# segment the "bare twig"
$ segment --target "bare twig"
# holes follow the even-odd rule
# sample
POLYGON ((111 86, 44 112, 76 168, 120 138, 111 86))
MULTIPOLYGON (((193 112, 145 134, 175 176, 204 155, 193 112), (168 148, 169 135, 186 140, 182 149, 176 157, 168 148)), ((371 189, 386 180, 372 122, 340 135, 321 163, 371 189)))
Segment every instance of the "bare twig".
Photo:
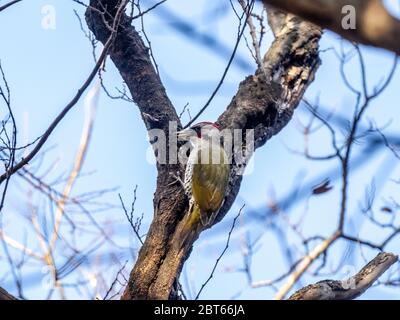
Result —
POLYGON ((280 289, 275 296, 274 299, 279 300, 283 299, 289 291, 298 280, 313 262, 322 254, 338 239, 339 235, 338 233, 334 233, 332 236, 326 239, 320 244, 313 249, 307 256, 305 256, 293 272, 291 273, 286 282, 280 289))
POLYGON ((116 35, 116 31, 121 15, 126 4, 126 0, 123 0, 118 10, 118 14, 117 14, 113 24, 113 32, 111 32, 109 37, 105 43, 103 49, 95 66, 91 72, 89 76, 84 83, 79 89, 77 93, 69 103, 65 107, 53 121, 31 152, 27 155, 19 162, 10 168, 4 173, 0 177, 0 184, 12 175, 31 161, 41 149, 51 134, 61 121, 72 108, 79 100, 84 92, 89 86, 92 81, 106 58, 109 50, 111 46, 116 35))
MULTIPOLYGON (((242 20, 244 16, 247 22, 248 17, 247 12, 248 11, 243 11, 243 13, 241 17, 240 15, 239 21, 238 32, 234 48, 231 55, 226 67, 219 82, 209 98, 204 105, 199 111, 196 115, 194 115, 190 121, 183 127, 185 128, 190 127, 190 125, 194 123, 208 107, 209 106, 221 87, 229 70, 233 60, 236 54, 236 52, 246 27, 246 22, 244 22, 242 27, 242 20)), ((249 12, 250 11, 254 4, 254 0, 249 6, 250 6, 249 12)))
POLYGON ((55 220, 53 233, 50 239, 49 247, 49 251, 53 251, 59 236, 59 231, 65 211, 66 202, 69 197, 75 182, 81 170, 88 148, 92 132, 98 100, 100 88, 100 83, 97 83, 89 93, 87 100, 86 100, 84 125, 81 137, 80 144, 75 160, 74 165, 63 190, 61 199, 57 203, 57 209, 55 215, 55 220))
POLYGON ((207 279, 202 285, 195 298, 195 300, 197 300, 203 290, 213 277, 216 269, 220 261, 229 247, 230 238, 234 228, 237 220, 240 216, 244 207, 244 205, 243 205, 234 219, 230 230, 228 234, 228 236, 225 247, 217 259, 208 278, 207 279))
POLYGON ((12 1, 11 1, 8 3, 0 7, 0 12, 13 5, 23 0, 14 0, 12 1))

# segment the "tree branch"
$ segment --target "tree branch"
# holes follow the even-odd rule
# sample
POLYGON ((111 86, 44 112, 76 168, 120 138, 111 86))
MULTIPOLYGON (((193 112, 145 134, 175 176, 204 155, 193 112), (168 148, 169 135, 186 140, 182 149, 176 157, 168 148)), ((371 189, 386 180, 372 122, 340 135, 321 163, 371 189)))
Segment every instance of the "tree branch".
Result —
MULTIPOLYGON (((321 34, 321 29, 294 16, 281 14, 281 27, 276 24, 271 25, 277 38, 263 59, 262 66, 255 74, 248 77, 240 84, 238 91, 225 112, 219 117, 218 122, 222 128, 239 129, 254 129, 256 148, 261 146, 288 123, 306 89, 313 79, 320 62, 318 55, 318 44, 321 34)), ((183 266, 191 251, 192 243, 188 243, 183 249, 173 245, 176 241, 188 207, 188 202, 182 188, 172 177, 171 173, 182 176, 183 168, 178 165, 157 163, 158 176, 156 193, 153 201, 155 214, 147 236, 131 274, 123 299, 174 299, 178 297, 174 288, 183 266)), ((130 23, 129 17, 123 16, 115 42, 110 51, 110 56, 130 90, 134 101, 138 106, 147 129, 157 128, 163 130, 168 138, 169 121, 176 121, 180 127, 179 119, 151 62, 148 52, 136 30, 130 23)), ((103 42, 109 32, 104 20, 112 19, 118 0, 91 0, 86 13, 87 23, 97 39, 103 42)), ((237 167, 233 165, 229 193, 216 221, 221 220, 230 208, 240 188, 241 178, 237 167)))
POLYGON ((262 0, 264 4, 273 6, 281 10, 295 14, 320 26, 331 30, 349 40, 364 44, 383 48, 394 52, 400 56, 400 21, 391 15, 384 6, 381 0, 262 0), (355 15, 356 23, 355 28, 345 29, 342 24, 342 20, 346 17, 347 12, 345 7, 349 5, 355 9, 355 15))
POLYGON ((398 256, 391 253, 380 253, 356 274, 348 279, 340 281, 336 280, 324 280, 315 284, 309 285, 299 290, 292 295, 288 300, 350 300, 356 298, 362 294, 384 273, 395 263, 398 261, 398 256))
MULTIPOLYGON (((147 129, 162 129, 166 134, 166 153, 168 162, 168 137, 170 121, 176 121, 177 125, 181 126, 179 118, 153 65, 148 51, 138 33, 131 24, 131 19, 123 14, 118 33, 110 53, 111 58, 129 89, 133 100, 137 105, 147 129)), ((144 244, 141 249, 130 279, 128 289, 123 296, 127 299, 141 299, 158 297, 160 293, 152 295, 149 292, 151 286, 158 275, 159 269, 168 251, 168 243, 175 230, 177 224, 184 214, 187 207, 187 201, 180 185, 175 183, 171 173, 178 175, 182 173, 182 168, 178 164, 162 164, 157 161, 157 187, 153 201, 155 214, 144 244)), ((115 8, 118 4, 119 0, 91 0, 86 13, 86 20, 89 27, 97 39, 104 43, 110 31, 105 23, 115 15, 115 8)), ((168 289, 167 299, 171 288, 168 289)))
POLYGON ((0 184, 8 179, 19 170, 29 163, 39 152, 57 126, 68 113, 77 103, 96 75, 101 66, 104 62, 107 56, 109 50, 113 43, 116 33, 115 31, 119 23, 120 16, 126 4, 126 0, 123 0, 120 5, 116 8, 115 17, 110 24, 112 31, 104 42, 104 47, 97 62, 96 63, 90 74, 83 84, 78 90, 76 94, 68 104, 63 109, 53 121, 38 141, 35 146, 24 158, 0 175, 0 184))
POLYGON ((332 236, 326 239, 320 244, 313 249, 308 255, 303 258, 299 264, 291 274, 283 286, 279 290, 275 295, 274 299, 279 300, 283 299, 290 290, 295 284, 298 280, 310 266, 321 254, 325 253, 330 246, 337 240, 340 235, 339 233, 334 233, 332 236))
MULTIPOLYGON (((321 29, 292 15, 283 13, 271 8, 268 11, 268 21, 275 36, 275 40, 263 58, 262 67, 257 70, 255 74, 247 77, 240 85, 238 91, 224 113, 218 118, 218 122, 222 128, 241 129, 254 129, 255 149, 262 146, 273 136, 279 132, 290 121, 295 110, 303 96, 305 91, 314 79, 317 70, 320 64, 318 53, 318 45, 321 35, 321 29)), ((233 168, 230 184, 230 191, 216 221, 220 221, 229 209, 236 197, 240 187, 242 176, 233 168)))
POLYGON ((4 289, 0 287, 0 300, 16 300, 16 298, 10 294, 4 289))
POLYGON ((14 0, 12 1, 11 1, 8 3, 2 6, 0 6, 0 12, 17 3, 23 0, 14 0))

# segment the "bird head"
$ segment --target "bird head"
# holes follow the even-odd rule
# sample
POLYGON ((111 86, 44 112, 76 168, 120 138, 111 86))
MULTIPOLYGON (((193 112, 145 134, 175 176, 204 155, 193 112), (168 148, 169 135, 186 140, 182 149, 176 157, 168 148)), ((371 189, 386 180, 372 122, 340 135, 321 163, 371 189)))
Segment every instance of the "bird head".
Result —
POLYGON ((211 139, 215 137, 219 137, 220 132, 220 128, 216 123, 210 122, 200 122, 190 127, 177 132, 178 139, 181 140, 187 141, 199 139, 211 139))

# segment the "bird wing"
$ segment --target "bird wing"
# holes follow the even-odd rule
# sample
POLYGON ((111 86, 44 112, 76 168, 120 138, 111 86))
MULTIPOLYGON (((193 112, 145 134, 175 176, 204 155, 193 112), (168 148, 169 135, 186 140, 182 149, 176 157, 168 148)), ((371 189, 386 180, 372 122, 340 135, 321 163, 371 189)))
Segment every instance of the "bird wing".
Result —
POLYGON ((221 206, 225 197, 228 183, 230 170, 225 151, 220 145, 206 143, 197 150, 197 163, 193 164, 192 187, 192 195, 196 203, 202 212, 209 214, 217 212, 221 206), (209 161, 201 161, 203 155, 208 154, 209 161), (219 161, 212 161, 213 155, 219 157, 219 161))

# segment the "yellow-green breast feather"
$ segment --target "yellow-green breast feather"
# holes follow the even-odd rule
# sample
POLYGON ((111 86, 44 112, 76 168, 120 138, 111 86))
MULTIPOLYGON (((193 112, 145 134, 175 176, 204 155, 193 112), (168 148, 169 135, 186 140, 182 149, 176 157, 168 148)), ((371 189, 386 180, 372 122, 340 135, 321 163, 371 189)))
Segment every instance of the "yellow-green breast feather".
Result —
POLYGON ((192 194, 197 205, 204 212, 209 213, 213 213, 218 211, 222 204, 224 199, 229 179, 229 166, 225 152, 223 148, 217 144, 213 144, 212 148, 208 145, 198 149, 197 162, 193 165, 192 182, 192 194), (208 163, 202 163, 201 159, 202 153, 204 156, 204 148, 208 148, 205 151, 209 153, 208 159, 208 163), (217 161, 213 161, 212 156, 214 151, 214 159, 217 158, 217 161))

